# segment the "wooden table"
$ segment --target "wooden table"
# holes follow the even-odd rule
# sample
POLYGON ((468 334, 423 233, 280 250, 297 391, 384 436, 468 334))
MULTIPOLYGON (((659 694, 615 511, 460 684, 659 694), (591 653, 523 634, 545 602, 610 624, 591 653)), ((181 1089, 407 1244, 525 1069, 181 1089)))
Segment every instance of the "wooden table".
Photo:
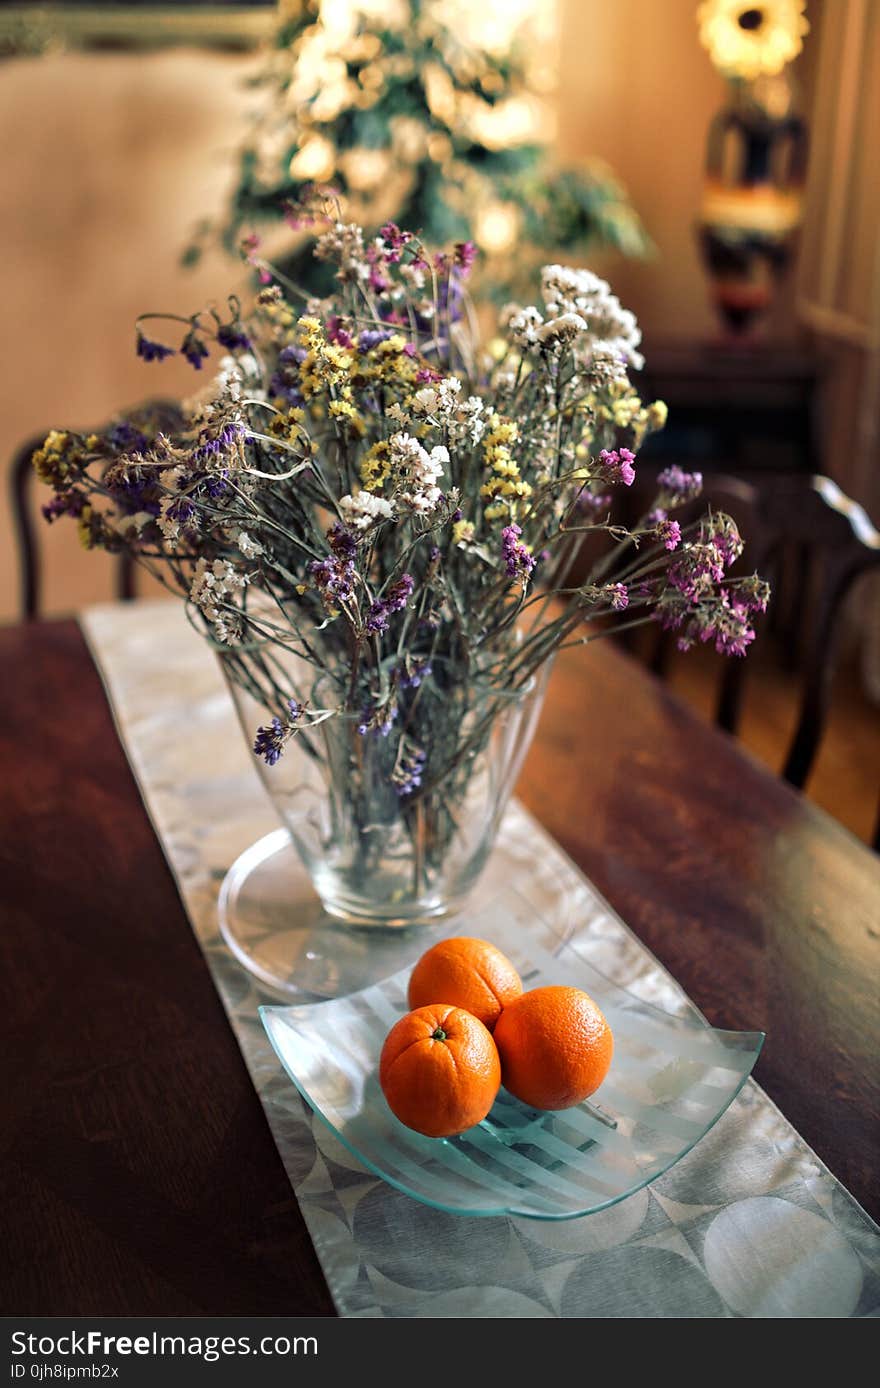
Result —
MULTIPOLYGON (((2 784, 0 979, 0 1051, 6 1062, 0 1106, 0 1314, 333 1314, 332 1302, 260 1105, 130 773, 95 669, 75 623, 59 622, 0 630, 5 712, 0 729, 2 784)), ((829 1168, 876 1217, 878 1210, 875 1158, 880 1114, 878 958, 880 951, 880 862, 875 855, 700 720, 616 649, 603 643, 563 655, 554 672, 544 716, 518 790, 523 799, 716 1025, 768 1031, 756 1077, 829 1168)))

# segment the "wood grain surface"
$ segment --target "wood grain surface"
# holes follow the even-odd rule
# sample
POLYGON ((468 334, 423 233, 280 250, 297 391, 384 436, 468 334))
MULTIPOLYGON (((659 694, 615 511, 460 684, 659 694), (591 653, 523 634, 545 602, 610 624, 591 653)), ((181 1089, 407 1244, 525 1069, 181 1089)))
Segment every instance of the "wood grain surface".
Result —
MULTIPOLYGON (((0 1110, 0 1314, 333 1314, 332 1302, 262 1110, 119 744, 102 688, 79 630, 71 621, 0 629, 4 716, 0 723, 0 1052, 4 1060, 0 1110)), ((728 738, 697 719, 637 665, 605 642, 559 658, 538 733, 520 781, 519 795, 716 1025, 769 1033, 755 1076, 830 1169, 876 1217, 880 1091, 877 1039, 880 1032, 880 861, 852 836, 754 763, 728 738)))

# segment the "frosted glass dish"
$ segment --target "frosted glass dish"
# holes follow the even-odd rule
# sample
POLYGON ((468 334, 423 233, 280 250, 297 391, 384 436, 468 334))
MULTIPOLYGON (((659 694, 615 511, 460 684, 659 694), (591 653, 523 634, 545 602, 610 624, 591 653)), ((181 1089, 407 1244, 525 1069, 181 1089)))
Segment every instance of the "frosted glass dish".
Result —
POLYGON ((365 1166, 409 1196, 451 1213, 485 1217, 505 1214, 555 1220, 579 1217, 613 1205, 659 1177, 690 1150, 720 1118, 743 1086, 759 1055, 765 1034, 716 1030, 698 1016, 676 1017, 636 997, 597 971, 584 956, 585 941, 560 941, 551 953, 540 944, 517 892, 495 902, 491 920, 470 922, 468 932, 491 940, 513 959, 527 988, 561 982, 585 989, 602 1008, 614 1033, 615 1049, 609 1076, 591 1100, 573 1109, 553 1113, 531 1109, 502 1090, 486 1120, 453 1139, 428 1139, 403 1126, 389 1110, 378 1082, 378 1060, 387 1031, 407 1010, 406 991, 411 966, 358 993, 324 1002, 259 1008, 264 1028, 287 1073, 308 1104, 365 1166))

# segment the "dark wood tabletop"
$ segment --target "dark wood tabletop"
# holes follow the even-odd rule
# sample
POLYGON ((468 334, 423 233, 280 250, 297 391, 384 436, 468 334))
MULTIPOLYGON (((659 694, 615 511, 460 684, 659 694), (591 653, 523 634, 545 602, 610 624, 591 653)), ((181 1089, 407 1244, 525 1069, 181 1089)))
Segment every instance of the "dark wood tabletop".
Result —
MULTIPOLYGON (((74 622, 50 622, 0 630, 4 715, 0 723, 0 1053, 5 1061, 0 1102, 0 1315, 333 1314, 332 1302, 261 1107, 127 764, 96 670, 74 622)), ((880 859, 798 794, 753 763, 732 740, 699 720, 643 670, 607 642, 560 657, 518 794, 716 1025, 768 1032, 755 1077, 836 1176, 871 1213, 878 1215, 876 1156, 880 1122, 880 859)))

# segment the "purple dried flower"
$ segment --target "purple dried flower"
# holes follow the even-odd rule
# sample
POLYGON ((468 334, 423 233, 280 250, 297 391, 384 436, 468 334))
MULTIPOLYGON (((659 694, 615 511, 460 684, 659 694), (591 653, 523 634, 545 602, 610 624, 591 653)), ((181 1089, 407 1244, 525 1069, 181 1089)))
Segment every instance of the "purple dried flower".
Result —
POLYGON ((326 330, 328 341, 345 348, 354 348, 354 341, 349 332, 343 327, 341 318, 334 313, 326 319, 326 330))
POLYGON ((253 746, 254 753, 263 758, 268 766, 274 766, 281 757, 285 744, 294 733, 304 710, 295 700, 291 699, 288 703, 288 714, 284 723, 275 715, 269 724, 260 726, 257 731, 253 746))
POLYGON ((633 484, 636 475, 634 465, 636 456, 626 447, 618 450, 601 450, 599 457, 599 461, 602 466, 602 475, 604 480, 629 486, 633 484))
POLYGON ((146 452, 149 447, 150 441, 144 433, 125 419, 116 423, 109 432, 108 441, 113 449, 130 454, 141 455, 146 452))
POLYGON ((258 728, 253 747, 254 753, 264 759, 269 766, 275 765, 282 755, 285 730, 279 718, 274 716, 271 723, 258 728))
POLYGON ((422 784, 422 778, 427 758, 425 752, 418 748, 413 748, 401 756, 392 774, 392 780, 399 797, 410 795, 422 784))
POLYGON ((221 457, 244 433, 244 426, 238 422, 230 421, 215 434, 206 429, 200 431, 198 444, 190 455, 190 463, 193 468, 197 469, 204 465, 209 467, 218 462, 221 457))
POLYGON ((350 560, 333 556, 310 564, 309 571, 322 598, 330 608, 342 604, 353 601, 356 576, 354 564, 350 560))
POLYGON ((470 271, 478 256, 478 250, 476 244, 470 240, 464 242, 456 243, 454 250, 455 260, 456 265, 466 274, 470 271))
POLYGON ((64 515, 76 518, 80 516, 86 504, 86 498, 82 493, 72 490, 62 495, 57 495, 50 501, 41 507, 41 513, 47 522, 51 523, 56 519, 64 515))
POLYGON ((400 689, 418 688, 434 671, 429 657, 410 657, 395 668, 395 672, 400 689))
POLYGON ((356 557, 357 549, 357 540, 353 533, 340 522, 335 522, 328 532, 326 537, 332 551, 340 559, 352 561, 356 557))
POLYGON ((700 495, 703 485, 703 478, 700 472, 688 473, 675 464, 660 472, 657 478, 657 486, 663 505, 679 505, 700 495))
POLYGON ((612 504, 612 498, 610 494, 597 494, 585 489, 579 493, 577 500, 577 507, 583 513, 590 513, 594 514, 609 510, 612 504))
POLYGON ((741 554, 744 546, 738 527, 732 518, 722 513, 715 513, 711 520, 711 528, 708 536, 709 542, 715 546, 725 567, 730 567, 741 554))
POLYGON ((201 370, 203 360, 209 356, 209 352, 203 338, 199 336, 195 329, 191 329, 185 337, 181 346, 180 352, 196 370, 201 370))
POLYGON ((366 707, 361 716, 362 720, 358 727, 358 732, 362 737, 372 733, 387 738, 391 731, 398 714, 398 708, 396 699, 392 698, 383 704, 378 704, 366 707))
POLYGON ((375 600, 370 607, 365 624, 365 631, 372 635, 383 634, 388 628, 391 615, 404 609, 414 589, 414 579, 406 572, 389 589, 386 597, 375 600))
POLYGON ((626 610, 629 604, 629 594, 627 586, 623 583, 605 584, 604 593, 608 600, 612 609, 616 611, 622 611, 626 610))
POLYGON ((160 361, 175 354, 175 350, 163 344, 147 338, 139 329, 137 333, 136 354, 147 362, 160 361))
MULTIPOLYGON (((381 294, 391 287, 391 281, 387 276, 382 265, 375 262, 370 265, 369 276, 369 283, 372 290, 377 294, 381 294)), ((370 254, 368 250, 368 259, 370 259, 370 254)))
POLYGON ((755 638, 755 630, 749 625, 750 617, 749 608, 744 604, 735 600, 728 602, 728 595, 724 594, 725 603, 719 614, 714 635, 716 652, 723 655, 744 656, 748 646, 755 638))
POLYGON ((367 351, 371 350, 383 342, 389 339, 391 335, 389 331, 378 329, 366 329, 361 331, 358 337, 358 348, 362 351, 367 351))
POLYGON ((388 264, 398 263, 401 258, 401 252, 403 248, 412 238, 412 233, 402 230, 393 222, 388 222, 381 229, 379 235, 383 244, 384 257, 388 264))
POLYGON ((654 531, 655 536, 669 552, 676 550, 681 542, 681 527, 677 521, 664 518, 657 521, 654 531))
POLYGON ((198 521, 197 508, 187 495, 179 495, 172 500, 168 506, 165 514, 168 519, 176 522, 183 528, 195 529, 198 521))
POLYGON ((219 344, 231 351, 239 350, 244 351, 250 350, 251 346, 250 340, 244 331, 240 322, 236 321, 227 324, 222 324, 218 326, 216 333, 217 340, 219 344))
POLYGON ((223 495, 228 489, 228 469, 224 468, 217 473, 209 474, 205 476, 202 484, 207 495, 212 499, 216 499, 223 495))
POLYGON ((519 538, 522 533, 521 529, 516 523, 512 523, 508 526, 503 528, 501 533, 502 543, 502 557, 504 561, 507 573, 511 577, 521 576, 524 580, 528 578, 535 566, 535 559, 528 548, 519 538))
POLYGON ((756 573, 741 580, 738 586, 738 597, 750 610, 762 613, 766 611, 770 597, 770 587, 768 583, 760 578, 756 573))

